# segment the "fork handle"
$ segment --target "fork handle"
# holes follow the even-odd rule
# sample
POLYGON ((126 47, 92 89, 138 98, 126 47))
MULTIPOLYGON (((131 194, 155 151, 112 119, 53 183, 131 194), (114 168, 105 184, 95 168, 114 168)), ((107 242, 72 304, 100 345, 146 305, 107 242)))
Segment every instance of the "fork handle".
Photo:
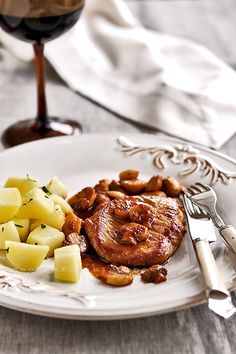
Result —
POLYGON ((236 254, 236 229, 231 225, 226 225, 219 229, 219 231, 225 242, 236 254))
POLYGON ((194 246, 199 265, 201 269, 202 274, 206 289, 206 297, 216 299, 225 299, 230 295, 228 291, 225 287, 223 283, 214 258, 211 249, 207 240, 202 240, 198 239, 194 241, 194 246))

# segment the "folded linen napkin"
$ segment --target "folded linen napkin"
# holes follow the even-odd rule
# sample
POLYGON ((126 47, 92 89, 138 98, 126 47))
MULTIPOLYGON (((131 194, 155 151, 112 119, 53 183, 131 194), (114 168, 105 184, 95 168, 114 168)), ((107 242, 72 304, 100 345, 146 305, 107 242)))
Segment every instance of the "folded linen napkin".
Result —
MULTIPOLYGON (((218 148, 236 132, 236 76, 235 72, 202 46, 187 40, 147 30, 134 18, 123 0, 86 0, 86 5, 82 17, 73 29, 60 38, 46 45, 45 55, 69 87, 87 96, 113 111, 132 120, 160 129, 165 132, 212 147, 218 148)), ((23 59, 32 59, 32 51, 29 45, 15 39, 1 32, 0 40, 18 56, 23 59)))

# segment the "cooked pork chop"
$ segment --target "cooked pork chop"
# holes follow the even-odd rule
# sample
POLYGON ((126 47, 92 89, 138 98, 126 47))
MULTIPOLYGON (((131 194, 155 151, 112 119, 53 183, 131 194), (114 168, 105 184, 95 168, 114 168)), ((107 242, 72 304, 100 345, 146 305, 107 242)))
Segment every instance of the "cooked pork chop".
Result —
POLYGON ((150 266, 156 264, 161 264, 167 261, 171 257, 182 241, 185 231, 185 222, 182 207, 178 201, 172 198, 150 196, 152 197, 136 196, 121 198, 109 202, 92 216, 85 221, 85 230, 93 247, 101 258, 110 263, 119 265, 136 266, 150 266))

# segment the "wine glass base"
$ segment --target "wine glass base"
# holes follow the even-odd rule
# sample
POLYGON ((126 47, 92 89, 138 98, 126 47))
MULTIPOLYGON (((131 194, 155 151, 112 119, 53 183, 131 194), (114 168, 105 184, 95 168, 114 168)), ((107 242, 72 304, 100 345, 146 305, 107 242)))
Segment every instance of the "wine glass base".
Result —
POLYGON ((12 147, 24 143, 41 139, 59 136, 63 136, 78 135, 82 133, 82 129, 81 125, 77 122, 72 120, 55 118, 55 117, 51 118, 50 116, 48 127, 46 128, 39 128, 37 127, 35 119, 32 119, 20 121, 14 124, 9 127, 3 132, 2 139, 3 144, 7 147, 12 147))

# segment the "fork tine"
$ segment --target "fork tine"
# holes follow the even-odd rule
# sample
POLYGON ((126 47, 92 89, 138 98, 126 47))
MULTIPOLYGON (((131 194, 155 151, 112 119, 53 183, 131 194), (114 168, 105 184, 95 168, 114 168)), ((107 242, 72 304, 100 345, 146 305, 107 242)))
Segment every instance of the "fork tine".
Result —
POLYGON ((194 212, 193 205, 190 201, 189 198, 187 198, 187 202, 189 214, 193 214, 194 212))
POLYGON ((184 193, 183 196, 185 202, 185 206, 187 210, 187 211, 190 215, 192 213, 189 206, 190 206, 189 203, 189 199, 184 193))
POLYGON ((193 186, 191 186, 187 188, 188 193, 189 191, 189 195, 191 198, 192 195, 196 194, 195 190, 191 187, 193 186))
POLYGON ((201 215, 202 213, 199 207, 194 203, 193 203, 191 199, 188 199, 188 202, 190 206, 191 204, 191 208, 193 213, 197 213, 197 214, 201 215))
POLYGON ((197 212, 200 216, 201 212, 200 210, 185 194, 184 197, 186 203, 187 209, 189 213, 189 214, 193 214, 197 212))
POLYGON ((184 202, 185 200, 185 205, 186 209, 190 216, 202 218, 208 217, 206 213, 195 204, 194 201, 191 200, 190 197, 185 194, 183 194, 184 202))
POLYGON ((209 187, 206 185, 202 183, 198 182, 194 185, 197 186, 202 189, 204 189, 201 191, 210 191, 210 187, 209 187))
POLYGON ((186 197, 191 197, 194 193, 192 189, 190 188, 192 187, 189 187, 185 188, 184 194, 188 196, 186 197))
POLYGON ((194 203, 193 204, 192 202, 194 211, 200 215, 202 215, 202 212, 198 206, 194 203))
POLYGON ((192 194, 201 193, 202 191, 202 189, 195 185, 191 185, 190 187, 192 191, 192 194))

